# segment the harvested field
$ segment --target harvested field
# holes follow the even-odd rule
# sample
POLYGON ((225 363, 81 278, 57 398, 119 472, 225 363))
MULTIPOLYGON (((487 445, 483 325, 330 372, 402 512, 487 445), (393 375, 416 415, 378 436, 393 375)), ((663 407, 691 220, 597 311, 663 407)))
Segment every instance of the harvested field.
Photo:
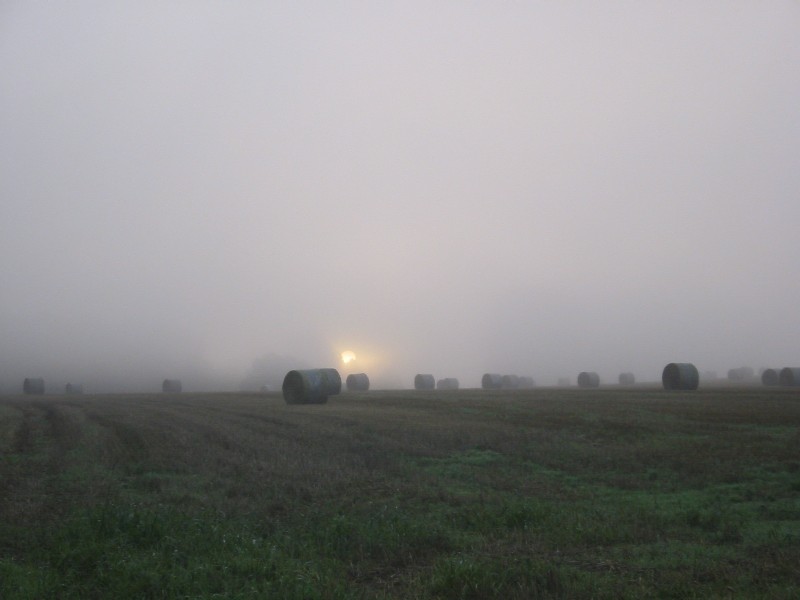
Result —
POLYGON ((0 598, 204 597, 251 598, 311 598, 752 597, 795 598, 800 593, 800 395, 795 390, 753 388, 668 392, 644 389, 480 390, 352 393, 331 398, 327 405, 287 405, 280 395, 217 394, 2 397, 0 405, 0 598))

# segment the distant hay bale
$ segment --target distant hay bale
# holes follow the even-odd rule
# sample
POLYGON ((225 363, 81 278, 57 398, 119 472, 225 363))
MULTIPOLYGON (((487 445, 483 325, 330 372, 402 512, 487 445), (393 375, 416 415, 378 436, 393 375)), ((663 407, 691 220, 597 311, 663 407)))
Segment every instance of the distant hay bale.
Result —
POLYGON ((730 381, 745 381, 753 379, 755 376, 754 369, 750 367, 746 367, 742 367, 729 369, 727 376, 730 381))
POLYGON ((457 378, 444 378, 437 381, 436 387, 440 390, 459 390, 459 382, 457 378))
POLYGON ((175 379, 165 379, 162 383, 162 392, 167 393, 180 393, 182 390, 182 384, 181 380, 175 379))
POLYGON ((792 368, 786 367, 781 370, 779 376, 779 385, 786 387, 791 387, 800 386, 800 368, 792 368))
POLYGON ((414 388, 417 390, 431 390, 435 389, 436 383, 434 376, 431 374, 417 374, 414 379, 414 388))
POLYGON ((662 374, 662 383, 665 390, 696 390, 699 385, 699 374, 697 369, 692 363, 670 363, 664 367, 662 374))
POLYGON ((531 377, 527 376, 520 376, 519 379, 518 389, 533 389, 536 385, 535 380, 531 377))
POLYGON ((45 381, 41 378, 25 378, 23 384, 23 393, 27 395, 41 395, 45 393, 45 381))
POLYGON ((349 374, 346 379, 346 386, 348 391, 368 391, 370 386, 369 377, 364 373, 360 373, 358 374, 349 374))
POLYGON ((635 377, 633 373, 627 372, 623 372, 625 373, 620 373, 619 378, 619 385, 631 385, 635 384, 635 377))
POLYGON ((578 376, 577 381, 577 385, 582 388, 594 388, 599 387, 600 383, 599 375, 595 372, 581 372, 578 376))
POLYGON ((780 369, 767 368, 762 372, 761 377, 762 384, 766 386, 775 386, 779 385, 780 381, 780 369))
POLYGON ((77 384, 67 383, 65 387, 65 393, 69 395, 73 395, 83 394, 83 388, 82 384, 77 384))
POLYGON ((498 389, 502 388, 503 383, 503 379, 502 375, 494 373, 485 373, 482 377, 482 389, 498 389))
POLYGON ((507 389, 517 389, 519 386, 519 377, 516 375, 503 375, 501 380, 501 384, 502 388, 507 389))
POLYGON ((323 369, 292 370, 287 373, 284 379, 282 387, 283 396, 287 404, 322 404, 327 402, 329 396, 339 394, 341 390, 341 377, 336 369, 330 368, 322 368, 323 369))

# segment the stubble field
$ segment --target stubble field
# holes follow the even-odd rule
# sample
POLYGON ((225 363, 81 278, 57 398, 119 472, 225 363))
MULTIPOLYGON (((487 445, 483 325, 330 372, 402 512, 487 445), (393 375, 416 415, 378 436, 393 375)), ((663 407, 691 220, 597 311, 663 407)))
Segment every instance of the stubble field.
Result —
POLYGON ((800 392, 750 387, 667 394, 656 389, 541 389, 525 391, 375 392, 334 396, 327 405, 287 406, 278 394, 209 394, 0 397, 0 592, 2 598, 570 598, 800 597, 800 392))

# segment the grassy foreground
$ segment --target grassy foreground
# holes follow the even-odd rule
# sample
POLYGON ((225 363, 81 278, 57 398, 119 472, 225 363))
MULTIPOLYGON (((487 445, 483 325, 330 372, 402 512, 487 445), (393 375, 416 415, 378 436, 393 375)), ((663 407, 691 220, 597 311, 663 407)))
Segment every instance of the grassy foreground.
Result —
POLYGON ((287 406, 279 395, 209 394, 0 398, 0 598, 643 598, 800 598, 800 394, 790 390, 753 388, 671 393, 643 389, 417 392, 374 392, 333 397, 327 405, 287 406))

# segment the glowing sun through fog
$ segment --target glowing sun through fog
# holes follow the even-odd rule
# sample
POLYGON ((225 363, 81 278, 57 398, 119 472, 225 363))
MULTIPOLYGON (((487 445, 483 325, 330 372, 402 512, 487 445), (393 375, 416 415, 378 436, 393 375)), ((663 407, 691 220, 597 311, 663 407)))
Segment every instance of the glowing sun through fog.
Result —
POLYGON ((356 356, 354 352, 348 350, 341 353, 341 357, 343 364, 347 364, 355 360, 356 356))

